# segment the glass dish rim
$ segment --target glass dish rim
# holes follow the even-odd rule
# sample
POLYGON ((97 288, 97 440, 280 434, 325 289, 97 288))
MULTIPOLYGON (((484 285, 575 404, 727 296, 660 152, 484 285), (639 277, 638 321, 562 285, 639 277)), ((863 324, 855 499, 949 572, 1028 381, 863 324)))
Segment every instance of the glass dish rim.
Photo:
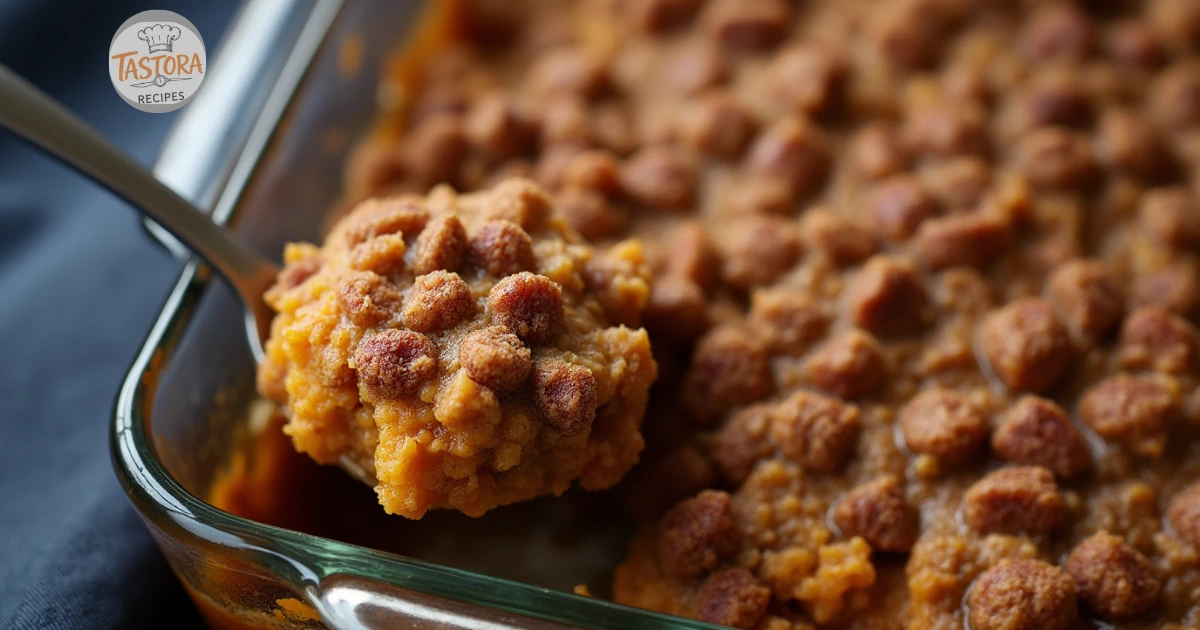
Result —
MULTIPOLYGON (((260 523, 222 511, 189 492, 172 477, 157 455, 150 429, 153 395, 203 292, 212 282, 213 274, 199 261, 190 257, 173 286, 123 380, 114 404, 109 434, 109 444, 114 470, 130 502, 151 527, 184 531, 202 541, 251 554, 255 561, 313 601, 323 579, 340 576, 364 578, 495 610, 582 627, 719 628, 711 624, 617 604, 613 602, 545 588, 419 560, 260 523)), ((309 69, 306 61, 277 108, 264 107, 255 119, 255 128, 267 131, 239 151, 234 172, 222 190, 212 218, 219 223, 227 223, 234 215, 263 155, 272 147, 309 69)))

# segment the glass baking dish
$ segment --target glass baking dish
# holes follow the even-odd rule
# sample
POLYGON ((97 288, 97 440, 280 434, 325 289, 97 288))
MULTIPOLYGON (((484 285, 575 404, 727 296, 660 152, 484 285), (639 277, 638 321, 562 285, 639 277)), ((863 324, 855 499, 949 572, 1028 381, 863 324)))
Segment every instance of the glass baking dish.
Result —
MULTIPOLYGON (((417 523, 388 516, 389 553, 238 517, 203 500, 231 461, 254 469, 257 457, 294 457, 289 448, 235 455, 248 442, 278 429, 254 411, 254 366, 244 338, 242 310, 233 293, 195 261, 188 262, 126 378, 115 405, 111 444, 117 476, 174 570, 210 624, 218 628, 630 628, 710 628, 715 626, 625 607, 570 591, 583 584, 603 595, 616 561, 624 554, 629 531, 608 495, 579 493, 503 508, 479 519, 439 513, 417 523)), ((204 90, 181 117, 154 169, 160 178, 231 225, 245 242, 278 257, 285 242, 317 238, 340 191, 342 163, 353 139, 364 133, 375 115, 381 60, 406 37, 427 37, 438 28, 443 2, 423 7, 417 2, 251 0, 246 4, 214 58, 204 90)), ((247 495, 245 501, 296 500, 336 530, 357 513, 322 513, 322 491, 293 487, 285 497, 247 495)), ((343 484, 337 492, 374 494, 364 487, 343 484)), ((173 252, 184 253, 166 237, 148 226, 173 252)), ((341 471, 323 470, 312 474, 339 477, 341 471)))

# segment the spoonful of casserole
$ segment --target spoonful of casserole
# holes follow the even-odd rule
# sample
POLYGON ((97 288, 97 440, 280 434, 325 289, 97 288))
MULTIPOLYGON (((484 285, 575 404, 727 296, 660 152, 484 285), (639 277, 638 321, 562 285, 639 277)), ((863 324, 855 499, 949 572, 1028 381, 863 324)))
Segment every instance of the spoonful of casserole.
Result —
POLYGON ((533 181, 512 178, 485 192, 461 196, 443 186, 426 195, 364 200, 336 224, 322 247, 296 243, 285 248, 283 268, 247 248, 92 129, 10 70, 0 66, 0 124, 105 186, 172 233, 228 281, 246 305, 248 341, 258 360, 259 392, 281 404, 289 420, 285 428, 296 448, 319 462, 338 465, 373 488, 386 511, 418 519, 429 509, 448 507, 477 516, 496 506, 563 491, 576 481, 587 490, 611 487, 635 464, 644 444, 640 429, 649 390, 657 371, 646 332, 637 326, 649 294, 640 247, 634 242, 620 244, 600 256, 554 212, 548 195, 533 181))

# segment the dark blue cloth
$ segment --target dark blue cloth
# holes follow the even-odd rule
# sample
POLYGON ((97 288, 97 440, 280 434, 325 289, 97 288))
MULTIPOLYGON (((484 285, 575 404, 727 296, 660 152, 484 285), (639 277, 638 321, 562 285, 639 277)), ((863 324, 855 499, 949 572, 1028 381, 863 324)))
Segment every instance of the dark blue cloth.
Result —
MULTIPOLYGON (((0 586, 0 629, 202 628, 200 620, 117 483, 109 459, 106 434, 117 387, 181 266, 147 238, 130 208, 101 189, 0 131, 0 586)), ((189 19, 198 28, 211 54, 236 7, 234 0, 132 1, 0 0, 0 61, 38 85, 145 164, 152 162, 175 114, 145 114, 125 104, 112 89, 107 73, 108 46, 117 28, 135 13, 149 9, 172 9, 189 19)))

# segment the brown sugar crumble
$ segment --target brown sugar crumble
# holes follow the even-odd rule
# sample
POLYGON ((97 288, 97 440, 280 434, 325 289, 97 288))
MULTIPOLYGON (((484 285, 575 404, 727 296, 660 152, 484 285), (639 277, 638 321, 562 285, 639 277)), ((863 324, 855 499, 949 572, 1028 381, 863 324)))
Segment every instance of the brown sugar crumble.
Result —
MULTIPOLYGON (((656 367, 645 332, 613 323, 587 274, 595 253, 552 210, 544 192, 533 182, 512 180, 489 191, 460 196, 444 186, 425 196, 366 200, 339 221, 320 250, 320 267, 309 273, 312 256, 290 261, 268 299, 278 313, 260 372, 261 389, 284 405, 289 421, 284 429, 299 450, 326 464, 346 458, 375 475, 380 502, 387 511, 418 519, 430 508, 450 507, 475 516, 500 505, 566 490, 574 481, 591 490, 613 486, 636 461, 644 443, 639 428, 656 367), (379 272, 354 269, 363 247, 370 248, 379 272), (309 275, 297 284, 293 265, 302 266, 309 275), (373 247, 380 239, 395 239, 396 246, 373 247)), ((611 306, 640 312, 649 294, 637 245, 622 249, 627 264, 609 280, 624 287, 620 295, 607 298, 611 306)))
POLYGON ((1075 580, 1081 601, 1101 619, 1114 620, 1134 617, 1147 611, 1156 604, 1161 590, 1161 583, 1149 561, 1143 554, 1120 539, 1104 531, 1100 531, 1080 543, 1071 553, 1066 562, 1065 567, 1075 580))
POLYGON ((609 488, 631 468, 642 450, 641 417, 658 364, 663 371, 654 388, 644 465, 626 483, 639 529, 612 579, 615 602, 754 630, 1179 630, 1200 627, 1200 10, 1194 0, 1097 1, 869 0, 515 0, 502 4, 503 41, 454 40, 348 164, 347 189, 358 204, 320 247, 294 245, 270 302, 281 311, 259 389, 287 406, 296 447, 327 464, 347 454, 377 475, 385 507, 410 517, 444 506, 472 514, 568 487, 609 488))

